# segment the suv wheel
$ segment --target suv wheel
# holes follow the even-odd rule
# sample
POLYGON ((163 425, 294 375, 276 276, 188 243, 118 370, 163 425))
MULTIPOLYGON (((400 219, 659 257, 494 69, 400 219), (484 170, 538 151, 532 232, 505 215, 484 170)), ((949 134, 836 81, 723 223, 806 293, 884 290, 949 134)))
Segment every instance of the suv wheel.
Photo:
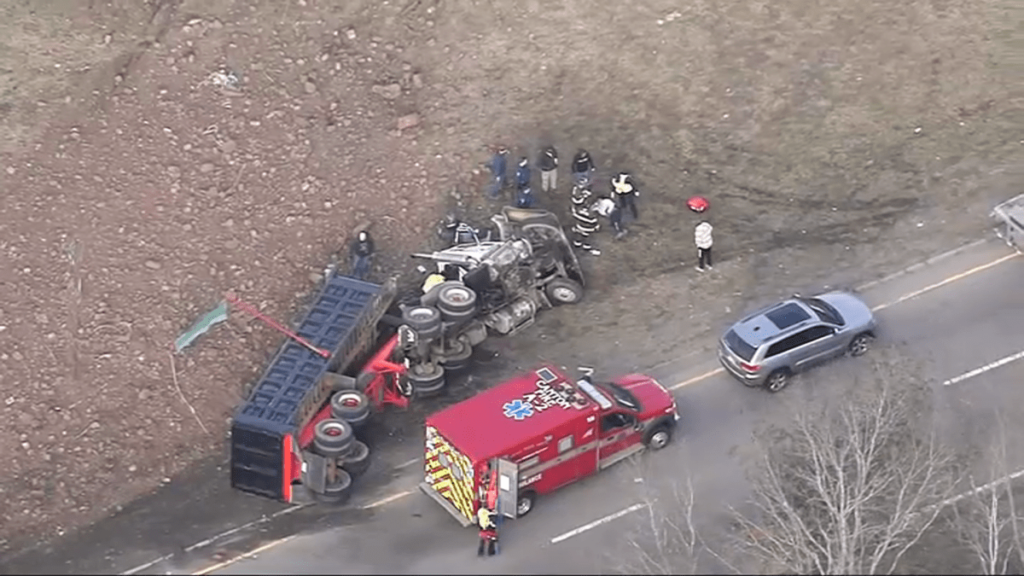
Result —
POLYGON ((791 376, 789 372, 785 370, 777 370, 769 375, 765 382, 765 387, 769 392, 776 393, 788 386, 791 376))
POLYGON ((852 356, 860 356, 869 351, 873 339, 871 335, 866 333, 864 333, 856 336, 851 342, 849 346, 849 351, 852 356))

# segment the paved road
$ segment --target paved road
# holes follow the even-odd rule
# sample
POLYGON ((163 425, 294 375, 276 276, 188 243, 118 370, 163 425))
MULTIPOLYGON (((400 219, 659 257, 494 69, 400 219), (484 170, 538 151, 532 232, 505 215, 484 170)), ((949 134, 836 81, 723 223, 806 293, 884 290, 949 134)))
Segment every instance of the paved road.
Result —
MULTIPOLYGON (((747 389, 718 372, 676 389, 683 417, 678 441, 660 453, 645 456, 638 464, 624 464, 542 499, 528 518, 506 524, 502 531, 505 550, 496 558, 482 560, 475 557, 475 531, 460 528, 439 506, 413 489, 419 478, 414 466, 391 488, 412 493, 364 512, 349 525, 298 535, 217 570, 216 574, 278 573, 478 573, 482 570, 504 573, 562 573, 614 569, 622 560, 629 535, 643 519, 644 508, 622 513, 643 501, 646 485, 657 484, 653 491, 661 491, 666 479, 690 477, 698 497, 697 520, 701 525, 723 520, 724 503, 739 503, 747 493, 743 470, 756 424, 789 419, 806 395, 819 394, 830 370, 857 370, 857 358, 820 368, 778 396, 747 389)), ((880 345, 895 345, 920 362, 913 365, 939 390, 940 406, 949 424, 944 431, 952 438, 974 441, 991 438, 996 410, 1018 405, 1024 396, 1016 385, 1024 376, 1024 295, 1024 258, 1019 257, 958 277, 1008 253, 1004 245, 988 243, 864 290, 863 297, 876 308, 884 329, 880 345), (936 288, 937 284, 951 277, 958 278, 936 288)), ((681 371, 668 364, 654 373, 667 385, 687 382, 718 367, 713 362, 681 371)), ((208 562, 183 567, 154 566, 146 573, 188 573, 210 566, 208 562)), ((1007 426, 1010 442, 1019 442, 1023 428, 1007 426)), ((1012 470, 1024 468, 1024 459, 1008 462, 1012 470)))

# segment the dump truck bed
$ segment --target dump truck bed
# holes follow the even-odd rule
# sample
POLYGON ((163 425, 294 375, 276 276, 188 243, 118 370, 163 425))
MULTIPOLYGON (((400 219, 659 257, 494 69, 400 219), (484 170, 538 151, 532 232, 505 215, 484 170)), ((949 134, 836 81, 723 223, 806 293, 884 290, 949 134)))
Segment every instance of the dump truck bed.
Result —
POLYGON ((334 380, 323 377, 326 372, 344 372, 376 342, 378 324, 395 295, 395 280, 379 285, 332 273, 295 331, 315 346, 332 352, 331 358, 323 358, 290 338, 283 343, 270 364, 255 384, 249 397, 234 413, 231 434, 231 483, 234 488, 288 501, 290 478, 286 481, 285 461, 292 456, 285 453, 286 437, 297 435, 327 400, 334 380))

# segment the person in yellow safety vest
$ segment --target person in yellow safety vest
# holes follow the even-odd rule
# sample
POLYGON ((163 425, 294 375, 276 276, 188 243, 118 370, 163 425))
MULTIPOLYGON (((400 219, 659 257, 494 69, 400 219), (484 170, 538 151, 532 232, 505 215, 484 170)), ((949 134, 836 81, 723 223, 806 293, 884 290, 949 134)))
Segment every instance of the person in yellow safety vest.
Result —
POLYGON ((483 556, 486 545, 488 557, 496 554, 498 539, 497 526, 494 520, 495 512, 491 511, 486 506, 481 505, 478 510, 477 515, 480 528, 479 537, 478 556, 483 556))

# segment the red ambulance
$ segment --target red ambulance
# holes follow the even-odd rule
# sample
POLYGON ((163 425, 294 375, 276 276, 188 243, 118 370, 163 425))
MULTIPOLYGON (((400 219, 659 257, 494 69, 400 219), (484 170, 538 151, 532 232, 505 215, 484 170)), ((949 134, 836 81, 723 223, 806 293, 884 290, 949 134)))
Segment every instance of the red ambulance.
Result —
POLYGON ((649 375, 628 375, 611 382, 597 385, 587 378, 574 382, 553 366, 545 365, 427 417, 426 423, 425 480, 419 486, 466 527, 474 523, 477 507, 483 503, 510 518, 525 516, 533 507, 537 497, 590 475, 647 448, 658 450, 670 442, 678 418, 676 403, 670 392, 649 375))

